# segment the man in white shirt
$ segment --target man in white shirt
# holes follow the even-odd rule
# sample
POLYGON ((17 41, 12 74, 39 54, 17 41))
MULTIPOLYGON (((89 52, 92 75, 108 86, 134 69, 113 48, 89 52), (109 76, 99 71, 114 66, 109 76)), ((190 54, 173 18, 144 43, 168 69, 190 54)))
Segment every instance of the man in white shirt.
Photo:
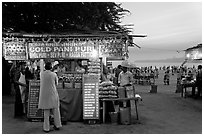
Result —
POLYGON ((46 71, 41 72, 40 75, 40 87, 39 102, 38 107, 39 109, 43 109, 44 113, 44 120, 43 127, 43 131, 47 133, 50 131, 50 123, 49 119, 50 115, 50 111, 52 110, 54 114, 54 127, 53 127, 55 130, 59 130, 62 126, 61 122, 60 107, 60 102, 58 93, 56 87, 58 84, 58 79, 57 74, 51 71, 52 68, 52 64, 49 62, 48 61, 45 65, 45 67, 46 71))
MULTIPOLYGON (((122 66, 122 70, 119 75, 118 80, 119 85, 122 87, 131 86, 131 85, 133 81, 133 75, 130 71, 129 72, 127 67, 129 66, 127 62, 124 62, 120 65, 122 66)), ((130 94, 126 91, 128 91, 125 87, 125 95, 126 97, 130 96, 127 94, 130 94)), ((126 107, 130 107, 130 101, 128 101, 126 106, 124 107, 128 106, 126 107)), ((119 104, 120 106, 122 105, 120 104, 119 104)))
POLYGON ((131 84, 133 81, 133 74, 129 71, 127 70, 127 66, 122 65, 124 66, 122 66, 122 71, 120 73, 118 78, 118 82, 120 86, 125 86, 131 84))

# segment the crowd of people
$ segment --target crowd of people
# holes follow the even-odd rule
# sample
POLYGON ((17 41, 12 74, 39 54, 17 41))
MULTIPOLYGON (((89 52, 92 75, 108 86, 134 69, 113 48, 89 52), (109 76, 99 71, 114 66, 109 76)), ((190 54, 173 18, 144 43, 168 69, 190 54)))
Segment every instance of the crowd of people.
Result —
POLYGON ((120 82, 120 78, 121 79, 119 75, 123 73, 123 69, 127 70, 127 72, 130 76, 131 81, 132 79, 132 83, 133 83, 137 82, 137 78, 139 80, 144 77, 147 77, 150 81, 150 78, 155 79, 159 77, 159 70, 156 66, 154 69, 151 65, 151 67, 144 67, 138 68, 140 67, 133 68, 128 66, 128 64, 123 64, 119 65, 115 68, 106 68, 108 69, 107 71, 109 72, 105 73, 105 74, 109 80, 114 82, 115 84, 119 86, 121 84, 117 83, 120 82))
MULTIPOLYGON (((195 66, 191 67, 184 66, 180 67, 176 66, 160 67, 159 68, 151 66, 149 67, 142 67, 132 68, 128 67, 128 64, 121 63, 123 64, 119 65, 115 68, 105 67, 107 66, 103 65, 103 72, 101 75, 102 79, 101 81, 109 80, 113 82, 115 85, 119 86, 123 86, 135 83, 139 76, 140 77, 152 77, 156 80, 159 76, 159 71, 162 70, 164 71, 164 75, 163 79, 164 85, 169 85, 170 83, 170 76, 173 75, 177 75, 177 84, 181 84, 182 78, 188 77, 188 80, 195 80, 198 87, 198 93, 201 93, 202 87, 202 73, 202 67, 200 64, 197 70, 195 66)), ((34 79, 40 79, 40 66, 38 65, 33 67, 29 67, 25 62, 15 62, 15 60, 10 70, 10 80, 13 92, 14 92, 15 89, 16 102, 15 100, 15 108, 19 109, 15 111, 15 117, 21 116, 26 114, 26 105, 28 98, 28 90, 29 80, 34 79)), ((60 71, 62 71, 66 68, 61 64, 56 64, 52 69, 53 72, 60 71)), ((81 63, 77 62, 76 70, 85 70, 81 68, 81 63)))
MULTIPOLYGON (((101 75, 101 80, 102 82, 108 80, 112 81, 115 85, 122 87, 130 86, 135 83, 137 77, 142 77, 147 76, 152 77, 155 79, 159 77, 160 71, 161 70, 165 71, 164 72, 164 76, 163 78, 165 86, 170 84, 170 79, 171 75, 177 75, 177 84, 181 84, 181 82, 183 78, 187 78, 189 80, 194 80, 197 88, 197 96, 199 97, 202 93, 202 65, 199 65, 197 70, 195 66, 191 67, 181 66, 180 67, 176 66, 160 67, 160 68, 149 66, 151 67, 130 68, 125 62, 120 65, 119 65, 115 68, 105 67, 107 66, 103 65, 103 69, 101 75)), ((14 91, 13 91, 15 95, 14 117, 21 117, 25 115, 27 110, 27 105, 29 88, 29 80, 34 79, 40 79, 40 66, 38 65, 34 65, 33 67, 25 62, 22 62, 14 61, 12 66, 11 66, 9 75, 10 77, 10 82, 12 87, 14 91)), ((61 64, 58 64, 54 67, 52 69, 50 62, 49 64, 49 68, 45 68, 45 71, 50 71, 54 73, 57 71, 62 71, 66 68, 61 64)), ((47 110, 46 119, 44 126, 44 129, 47 133, 49 130, 49 124, 47 124, 48 117, 50 113, 48 112, 51 110, 47 110)), ((84 72, 84 70, 81 65, 82 64, 78 61, 77 60, 76 71, 84 72)), ((39 108, 44 108, 40 102, 39 108)), ((61 127, 61 123, 60 125, 59 121, 57 127, 61 127)), ((48 82, 48 79, 44 79, 46 80, 42 80, 42 82, 44 81, 48 82)), ((47 90, 42 88, 41 88, 41 90, 47 90)), ((47 89, 46 82, 45 84, 45 85, 47 89)), ((56 74, 55 77, 57 76, 56 74)), ((45 99, 40 99, 43 100, 45 99)), ((56 116, 60 113, 57 114, 56 116)))
POLYGON ((155 67, 151 66, 147 67, 140 67, 132 68, 128 67, 128 64, 124 65, 118 65, 117 67, 113 68, 111 68, 109 67, 106 74, 108 79, 112 81, 117 85, 120 86, 120 82, 121 78, 120 75, 123 75, 124 70, 123 72, 124 67, 126 67, 128 72, 127 72, 130 77, 130 78, 132 81, 132 83, 137 83, 137 79, 138 81, 141 79, 146 79, 143 77, 149 77, 150 80, 151 78, 154 80, 158 78, 160 73, 158 72, 162 71, 164 72, 163 81, 164 85, 170 85, 170 77, 176 75, 177 77, 177 84, 181 84, 181 81, 185 79, 186 80, 190 81, 194 81, 198 91, 197 91, 198 96, 200 96, 202 91, 202 65, 200 65, 196 68, 195 66, 189 67, 185 66, 187 65, 177 66, 165 66, 157 68, 155 65, 155 67))

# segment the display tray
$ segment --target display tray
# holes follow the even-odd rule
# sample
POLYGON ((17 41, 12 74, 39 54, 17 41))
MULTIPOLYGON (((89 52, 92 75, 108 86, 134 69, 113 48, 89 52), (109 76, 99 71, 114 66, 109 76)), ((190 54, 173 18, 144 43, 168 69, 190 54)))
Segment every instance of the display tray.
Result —
POLYGON ((60 76, 58 77, 60 80, 61 84, 57 86, 58 90, 59 88, 66 89, 74 89, 72 88, 81 89, 82 87, 82 79, 83 75, 82 73, 72 72, 67 72, 63 73, 60 73, 60 76))
POLYGON ((70 89, 74 88, 73 83, 74 82, 64 82, 64 89, 70 89))
POLYGON ((63 82, 59 82, 57 86, 55 87, 58 89, 63 89, 63 82))
POLYGON ((82 83, 75 83, 74 86, 74 88, 78 89, 82 88, 82 83))

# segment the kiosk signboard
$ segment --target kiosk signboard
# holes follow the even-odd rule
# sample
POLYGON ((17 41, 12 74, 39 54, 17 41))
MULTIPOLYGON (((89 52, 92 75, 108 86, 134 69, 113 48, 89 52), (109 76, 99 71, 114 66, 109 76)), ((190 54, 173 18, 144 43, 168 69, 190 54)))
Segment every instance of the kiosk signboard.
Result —
POLYGON ((72 42, 56 43, 48 43, 42 42, 30 43, 28 44, 29 50, 29 56, 31 59, 44 58, 87 58, 91 57, 91 55, 93 51, 96 48, 94 43, 92 42, 81 42, 83 41, 73 44, 72 42))
POLYGON ((83 119, 99 119, 99 76, 98 74, 92 75, 87 75, 89 74, 85 75, 84 74, 83 81, 83 85, 84 83, 83 90, 83 119))
POLYGON ((40 81, 38 80, 31 80, 29 83, 29 89, 28 104, 28 110, 27 115, 28 119, 39 119, 43 118, 43 111, 39 109, 38 108, 39 95, 40 89, 40 81))

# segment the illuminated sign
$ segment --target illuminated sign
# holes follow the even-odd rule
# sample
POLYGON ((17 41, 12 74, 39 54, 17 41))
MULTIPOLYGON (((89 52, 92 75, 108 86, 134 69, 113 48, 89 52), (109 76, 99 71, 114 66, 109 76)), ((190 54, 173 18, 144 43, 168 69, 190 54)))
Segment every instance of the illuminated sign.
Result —
POLYGON ((126 51, 127 53, 127 49, 125 45, 122 40, 118 39, 119 40, 107 40, 99 41, 99 56, 102 57, 112 57, 114 58, 121 57, 123 56, 126 51))
POLYGON ((73 42, 61 43, 49 43, 37 42, 35 43, 30 43, 28 44, 29 50, 29 57, 32 58, 88 58, 92 57, 92 54, 97 48, 93 42, 88 42, 90 44, 87 44, 87 42, 81 42, 82 43, 77 42, 76 44, 71 43, 73 42))
POLYGON ((49 41, 45 41, 41 39, 35 40, 19 38, 15 38, 11 37, 13 38, 3 38, 3 57, 4 55, 6 60, 25 60, 29 58, 32 59, 51 58, 49 59, 72 58, 84 58, 86 59, 102 57, 120 58, 124 58, 126 56, 128 49, 125 42, 121 39, 109 38, 111 39, 101 39, 95 40, 91 39, 81 40, 83 39, 74 40, 70 40, 70 41, 65 38, 66 40, 58 42, 54 39, 50 42, 50 39, 49 41))
POLYGON ((13 41, 9 42, 5 42, 5 44, 3 41, 3 56, 4 56, 6 60, 26 60, 27 58, 27 50, 26 52, 27 48, 25 47, 27 47, 24 42, 20 42, 13 41))

